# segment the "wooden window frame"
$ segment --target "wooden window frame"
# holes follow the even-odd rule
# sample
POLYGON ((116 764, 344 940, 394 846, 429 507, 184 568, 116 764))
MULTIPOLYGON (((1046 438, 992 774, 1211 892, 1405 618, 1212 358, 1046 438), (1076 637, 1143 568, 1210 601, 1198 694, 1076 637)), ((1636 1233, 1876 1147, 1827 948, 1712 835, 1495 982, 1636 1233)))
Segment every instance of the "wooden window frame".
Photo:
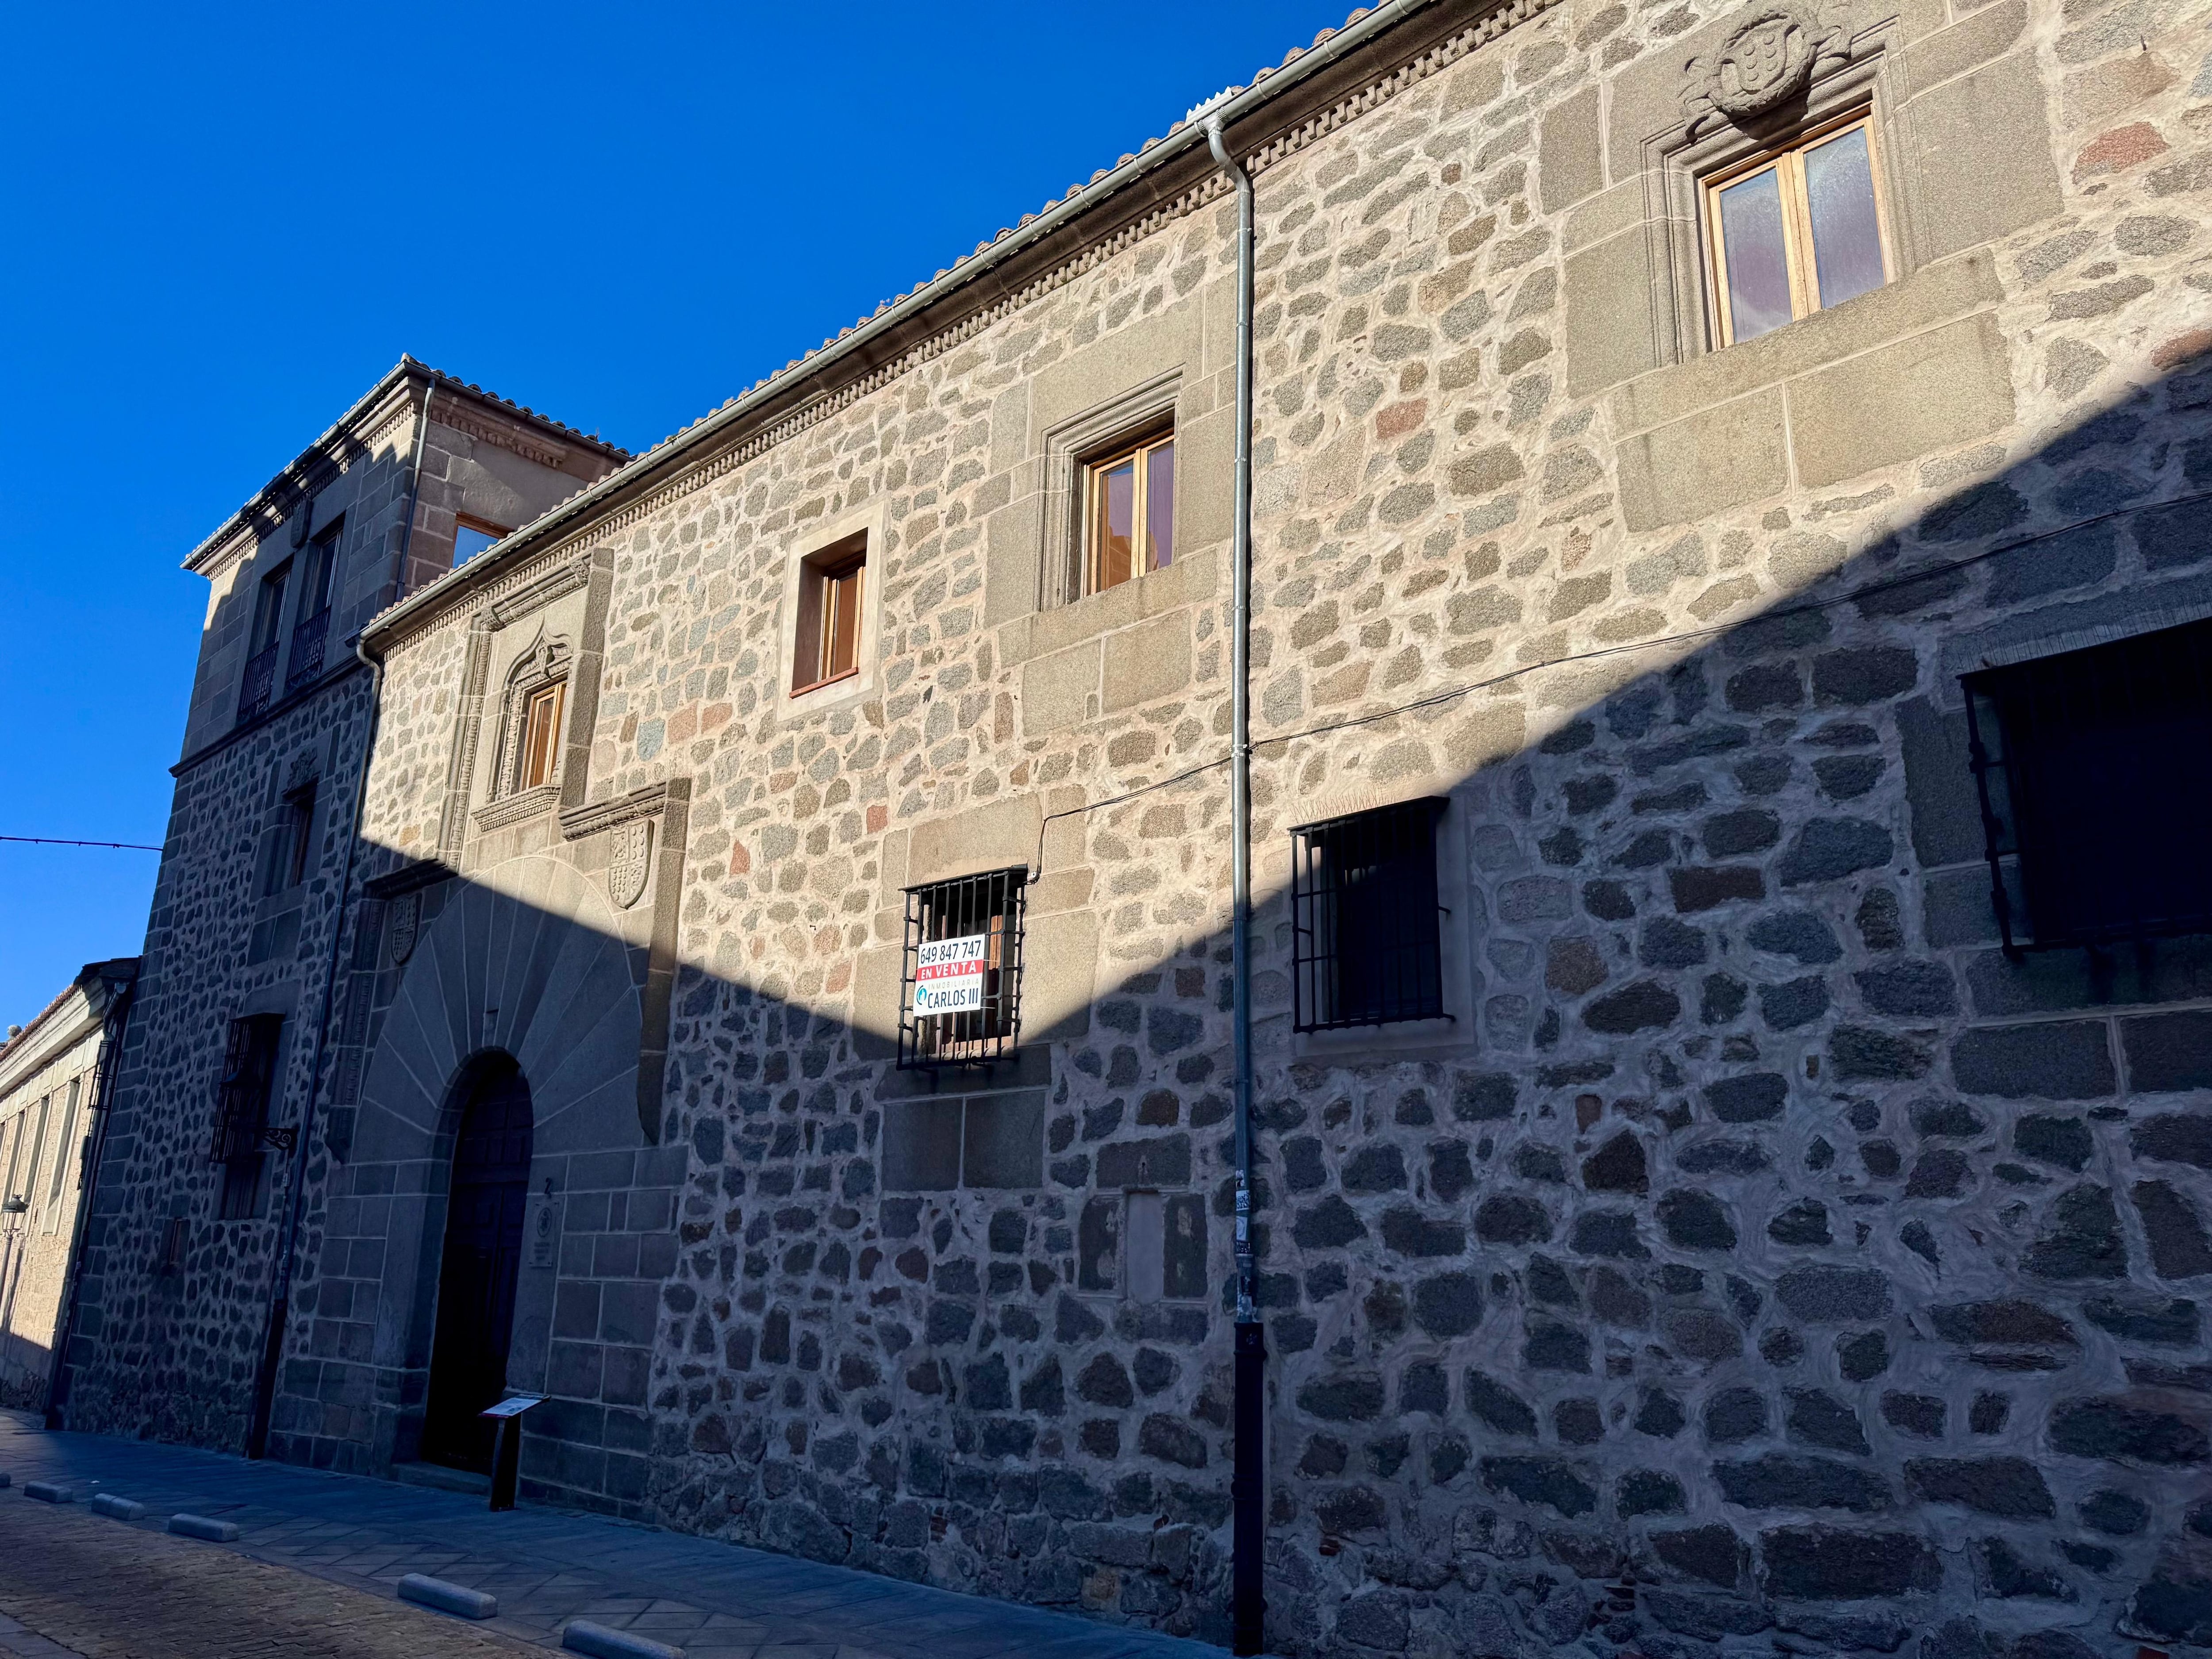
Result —
POLYGON ((565 636, 548 636, 542 630, 537 641, 509 665, 498 703, 498 738, 488 805, 558 786, 568 767, 570 714, 568 690, 574 674, 575 657, 565 636), (540 783, 526 782, 530 710, 534 701, 556 684, 562 687, 556 730, 551 733, 552 752, 550 769, 540 783))
POLYGON ((860 676, 866 642, 868 537, 865 530, 804 556, 800 562, 797 617, 790 696, 798 697, 860 676), (850 617, 850 660, 840 668, 835 659, 838 619, 850 617))
MULTIPOLYGON (((1172 422, 1147 428, 1140 436, 1127 436, 1081 460, 1081 594, 1085 598, 1123 585, 1120 580, 1108 585, 1101 581, 1103 547, 1104 477, 1126 462, 1134 461, 1132 521, 1142 548, 1133 549, 1132 570, 1124 580, 1133 581, 1162 568, 1150 534, 1151 468, 1146 459, 1155 450, 1175 444, 1177 434, 1172 422)), ((1174 508, 1171 484, 1169 511, 1171 544, 1174 508)), ((1171 544, 1168 562, 1172 563, 1174 554, 1171 544)))
POLYGON ((1874 108, 1863 106, 1808 129, 1785 144, 1772 146, 1698 181, 1705 264, 1713 304, 1715 337, 1723 349, 1735 343, 1725 245, 1718 203, 1719 192, 1770 168, 1777 171, 1783 210, 1784 257, 1790 291, 1793 323, 1821 311, 1803 162, 1805 153, 1857 127, 1865 131, 1884 287, 1899 281, 1899 262, 1883 180, 1879 124, 1874 108))
POLYGON ((566 714, 567 678, 559 676, 530 688, 522 693, 518 738, 520 750, 515 789, 526 790, 556 782, 560 769, 560 749, 566 714), (543 744, 534 719, 539 706, 549 702, 553 705, 550 725, 543 733, 543 744))

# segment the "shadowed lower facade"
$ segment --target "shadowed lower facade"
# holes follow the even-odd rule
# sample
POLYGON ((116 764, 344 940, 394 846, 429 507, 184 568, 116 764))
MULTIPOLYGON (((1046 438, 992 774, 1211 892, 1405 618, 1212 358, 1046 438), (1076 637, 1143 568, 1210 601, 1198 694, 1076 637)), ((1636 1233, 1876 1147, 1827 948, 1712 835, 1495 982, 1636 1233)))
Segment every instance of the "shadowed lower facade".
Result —
MULTIPOLYGON (((1794 1651, 2124 1650, 2212 1639, 2212 1570, 2195 1516, 2212 1457, 2201 1283, 2212 1270, 2212 984, 2190 846, 2212 596, 2212 151, 2202 6, 2106 15, 2007 4, 1792 10, 1393 5, 1356 21, 1222 106, 1258 191, 1254 655, 1259 1243, 1267 1340, 1267 1641, 1284 1651, 1523 1654, 1576 1642, 1687 1659, 1772 1632, 1794 1651)), ((314 1049, 270 1093, 270 1126, 298 1129, 298 1271, 278 1364, 256 1365, 267 1221, 221 1222, 205 1146, 227 1010, 212 996, 195 1061, 130 1072, 87 1263, 71 1423, 237 1444, 268 1374, 270 1455, 350 1469, 476 1462, 455 1405, 525 1389, 524 1493, 986 1593, 1224 1638, 1229 1465, 1228 556, 1236 297, 1227 190, 1188 125, 803 361, 364 623, 380 720, 314 1049), (155 1330, 192 1332, 194 1416, 164 1413, 125 1381, 155 1330)))

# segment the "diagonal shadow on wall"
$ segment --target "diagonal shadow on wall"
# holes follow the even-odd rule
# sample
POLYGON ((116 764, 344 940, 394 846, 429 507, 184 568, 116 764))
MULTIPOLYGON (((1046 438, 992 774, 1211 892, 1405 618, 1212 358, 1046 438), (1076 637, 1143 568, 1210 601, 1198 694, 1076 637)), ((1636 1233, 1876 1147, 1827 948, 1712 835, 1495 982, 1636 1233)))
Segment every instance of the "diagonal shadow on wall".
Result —
MULTIPOLYGON (((1956 675, 1987 660, 2212 613, 2212 374, 2158 382, 1859 550, 1799 526, 1800 592, 1778 610, 1699 635, 1499 672, 1478 691, 1285 739, 1266 729, 1254 783, 1261 872, 1281 872, 1289 826, 1347 774, 1377 799, 1442 789, 1454 802, 1457 1027, 1409 1053, 1387 1030, 1349 1048, 1291 1031, 1288 909, 1278 880, 1255 916, 1262 1271, 1271 1345, 1270 1642, 1290 1651, 1414 1629, 1462 1643, 1559 1643, 1611 1620, 1814 1619, 1805 1607, 1879 1595, 1911 1621, 1991 1600, 2115 1613, 2147 1639, 2187 1639, 2212 1605, 2212 1572, 2175 1524, 2212 1427, 2189 1282, 2212 1270, 2203 1139, 2172 1097, 2211 1084, 2212 946, 2197 938, 2008 958, 1997 944, 1956 675), (1509 702, 1524 738, 1455 766, 1509 702)), ((530 1236, 554 1241, 520 1266, 508 1384, 551 1396, 527 1421, 525 1492, 899 1576, 1224 1638, 1227 1495, 1228 955, 1218 899, 1159 960, 1121 963, 1114 943, 1158 857, 1218 866, 1226 801, 1217 769, 1084 815, 1047 838, 1042 878, 1086 868, 1107 982, 1038 1019, 1016 1058, 981 1079, 894 1070, 884 1024, 852 1023, 837 942, 771 974, 684 963, 672 988, 658 1121, 640 1121, 640 1060, 657 1049, 650 948, 588 864, 540 855, 431 881, 378 848, 346 976, 271 1454, 321 1466, 382 1470, 416 1452, 431 1367, 458 1078, 489 1050, 516 1058, 537 1111, 530 1236), (885 1123, 920 1099, 965 1102, 957 1179, 900 1177, 885 1123), (1130 1266, 1152 1215, 1182 1215, 1206 1295, 1137 1294, 1130 1266), (1130 1194, 1202 1194, 1200 1205, 1136 1206, 1130 1194)), ((102 1426, 97 1366, 72 1410, 102 1426)), ((112 1337, 108 1368, 161 1360, 112 1337)), ((1669 557, 1717 557, 1688 530, 1669 557)))

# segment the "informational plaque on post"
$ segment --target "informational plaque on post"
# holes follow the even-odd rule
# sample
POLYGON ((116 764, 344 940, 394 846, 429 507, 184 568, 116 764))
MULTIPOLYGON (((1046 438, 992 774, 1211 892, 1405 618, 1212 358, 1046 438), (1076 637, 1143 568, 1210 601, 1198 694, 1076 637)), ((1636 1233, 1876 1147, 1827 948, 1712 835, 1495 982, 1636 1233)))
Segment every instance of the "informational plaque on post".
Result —
POLYGON ((983 1009, 988 957, 988 935, 980 933, 922 943, 919 945, 914 990, 914 1013, 921 1017, 979 1012, 983 1009))

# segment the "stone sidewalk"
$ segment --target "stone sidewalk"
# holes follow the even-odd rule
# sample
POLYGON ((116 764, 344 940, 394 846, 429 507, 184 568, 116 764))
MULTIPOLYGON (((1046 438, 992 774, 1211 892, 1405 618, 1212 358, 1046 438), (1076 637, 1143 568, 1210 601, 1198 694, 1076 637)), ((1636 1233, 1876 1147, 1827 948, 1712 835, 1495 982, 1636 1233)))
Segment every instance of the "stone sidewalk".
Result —
MULTIPOLYGON (((148 1505, 138 1528, 152 1533, 179 1510, 231 1521, 241 1528, 235 1545, 202 1545, 391 1599, 401 1576, 417 1571, 496 1594, 500 1616, 484 1623, 450 1625, 557 1649, 565 1621, 582 1618, 680 1647, 694 1659, 1221 1659, 1224 1649, 598 1517, 531 1508, 493 1515, 479 1497, 91 1435, 45 1433, 21 1414, 0 1413, 0 1466, 14 1480, 0 1495, 14 1522, 41 1506, 21 1494, 26 1480, 49 1480, 76 1488, 75 1515, 95 1492, 109 1492, 148 1505)), ((0 1561, 0 1591, 9 1575, 0 1561)))

